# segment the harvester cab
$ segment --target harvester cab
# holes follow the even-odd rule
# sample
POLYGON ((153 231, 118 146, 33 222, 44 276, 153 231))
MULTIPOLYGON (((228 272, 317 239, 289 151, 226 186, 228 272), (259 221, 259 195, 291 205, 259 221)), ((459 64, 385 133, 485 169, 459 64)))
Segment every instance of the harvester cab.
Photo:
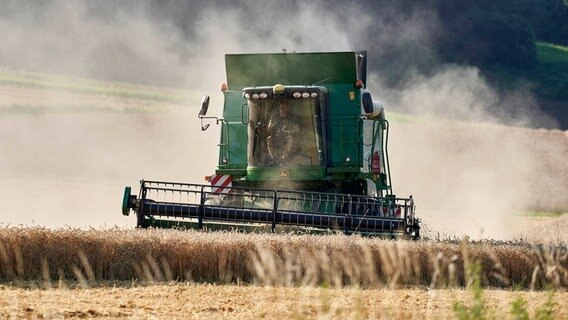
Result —
POLYGON ((142 180, 139 195, 132 195, 130 187, 126 188, 123 200, 123 214, 127 215, 132 210, 136 213, 138 227, 194 226, 201 229, 212 222, 218 227, 225 225, 248 227, 268 226, 274 231, 280 226, 376 235, 402 235, 415 239, 419 238, 419 219, 415 217, 413 197, 399 198, 393 195, 387 146, 389 127, 382 104, 374 100, 366 85, 366 51, 358 52, 288 53, 272 54, 230 54, 225 56, 227 83, 220 86, 224 96, 223 118, 207 116, 210 98, 203 97, 199 114, 203 132, 209 127, 208 121, 214 120, 221 130, 218 165, 214 174, 209 177, 209 184, 193 184, 142 180))

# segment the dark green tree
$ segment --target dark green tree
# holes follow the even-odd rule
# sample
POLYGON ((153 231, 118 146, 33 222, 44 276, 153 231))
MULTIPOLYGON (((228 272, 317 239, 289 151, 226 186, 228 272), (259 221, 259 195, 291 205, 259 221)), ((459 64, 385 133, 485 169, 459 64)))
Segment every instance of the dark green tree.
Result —
POLYGON ((534 32, 526 19, 519 15, 513 14, 503 14, 496 11, 490 12, 475 6, 453 22, 453 26, 446 30, 452 30, 444 40, 446 44, 442 45, 449 60, 460 63, 471 64, 481 67, 489 67, 498 65, 516 69, 530 69, 536 66, 536 52, 534 32))

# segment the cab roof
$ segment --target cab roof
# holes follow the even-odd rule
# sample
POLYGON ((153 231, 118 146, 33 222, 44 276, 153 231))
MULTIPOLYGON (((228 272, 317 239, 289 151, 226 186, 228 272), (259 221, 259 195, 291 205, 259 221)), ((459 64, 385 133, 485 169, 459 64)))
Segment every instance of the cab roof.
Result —
POLYGON ((225 60, 228 89, 233 90, 241 90, 246 87, 269 86, 279 83, 286 85, 304 85, 349 84, 353 84, 357 79, 356 52, 318 52, 314 53, 280 53, 258 54, 225 54, 225 60))

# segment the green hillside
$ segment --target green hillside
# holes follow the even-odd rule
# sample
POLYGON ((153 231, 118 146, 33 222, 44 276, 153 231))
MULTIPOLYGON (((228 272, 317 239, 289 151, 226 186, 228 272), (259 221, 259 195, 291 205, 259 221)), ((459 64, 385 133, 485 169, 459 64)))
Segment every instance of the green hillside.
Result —
POLYGON ((564 100, 568 100, 568 47, 542 42, 537 42, 537 55, 538 65, 529 78, 537 83, 537 92, 541 95, 547 97, 564 100))
POLYGON ((565 68, 568 64, 568 47, 542 42, 537 42, 537 58, 540 64, 547 64, 559 66, 565 68))
POLYGON ((171 89, 146 86, 112 82, 108 82, 58 75, 13 70, 6 68, 0 69, 0 85, 31 88, 52 90, 86 94, 98 94, 108 96, 153 100, 162 102, 177 103, 181 103, 185 98, 184 93, 179 90, 175 91, 171 89))

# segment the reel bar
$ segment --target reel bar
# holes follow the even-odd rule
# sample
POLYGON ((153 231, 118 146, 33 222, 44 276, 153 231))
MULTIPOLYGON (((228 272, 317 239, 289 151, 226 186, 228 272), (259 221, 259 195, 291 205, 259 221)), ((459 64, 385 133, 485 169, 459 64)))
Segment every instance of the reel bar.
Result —
POLYGON ((381 234, 404 234, 417 239, 419 229, 418 222, 414 215, 414 204, 412 198, 378 197, 355 195, 280 190, 256 189, 233 187, 226 188, 223 193, 215 192, 211 185, 205 185, 141 180, 139 198, 130 194, 129 186, 125 192, 123 210, 133 209, 138 214, 138 227, 149 227, 148 222, 159 217, 189 219, 197 219, 200 226, 206 221, 271 224, 273 229, 278 225, 284 225, 341 230, 346 233, 381 234))

